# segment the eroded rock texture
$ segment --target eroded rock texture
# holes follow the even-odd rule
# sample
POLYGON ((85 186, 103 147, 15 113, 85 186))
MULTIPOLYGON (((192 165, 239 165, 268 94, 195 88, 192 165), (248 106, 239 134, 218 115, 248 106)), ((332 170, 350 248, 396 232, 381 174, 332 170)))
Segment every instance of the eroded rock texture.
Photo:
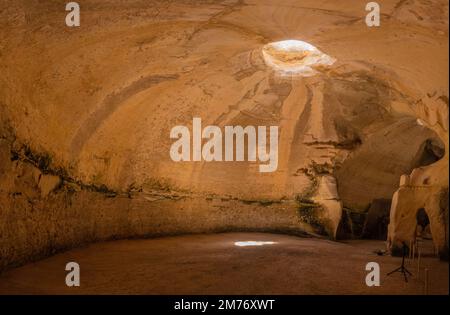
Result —
POLYGON ((335 239, 342 224, 342 212, 365 214, 374 200, 393 197, 388 238, 390 248, 414 236, 416 210, 424 207, 430 217, 433 237, 441 251, 448 245, 448 208, 442 207, 443 196, 448 189, 448 6, 446 1, 383 1, 381 28, 369 28, 364 24, 365 12, 359 1, 259 1, 83 1, 81 28, 65 27, 65 1, 6 1, 0 3, 0 102, 2 119, 0 195, 1 199, 0 225, 2 266, 7 266, 85 242, 109 238, 237 229, 326 234, 335 239), (169 156, 171 128, 177 125, 191 125, 193 117, 201 117, 204 125, 276 125, 280 127, 278 170, 272 173, 260 173, 255 162, 173 162, 169 156), (282 75, 264 61, 262 50, 266 44, 287 39, 307 41, 337 61, 331 65, 317 68, 312 76, 282 75), (398 186, 400 175, 412 173, 402 185, 398 186))

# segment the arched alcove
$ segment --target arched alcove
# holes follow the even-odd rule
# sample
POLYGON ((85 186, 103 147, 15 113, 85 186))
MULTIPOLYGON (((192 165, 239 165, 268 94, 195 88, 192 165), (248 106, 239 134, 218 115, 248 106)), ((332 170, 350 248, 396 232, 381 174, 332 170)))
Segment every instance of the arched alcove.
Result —
POLYGON ((431 235, 430 226, 430 220, 426 211, 425 208, 419 208, 416 213, 416 220, 417 224, 416 233, 416 237, 422 237, 420 238, 430 239, 431 235))

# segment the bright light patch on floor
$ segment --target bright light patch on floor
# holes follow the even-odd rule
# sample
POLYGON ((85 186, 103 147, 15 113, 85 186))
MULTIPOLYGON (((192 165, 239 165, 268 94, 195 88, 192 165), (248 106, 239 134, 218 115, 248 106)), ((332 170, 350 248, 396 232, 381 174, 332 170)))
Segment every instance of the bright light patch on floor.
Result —
POLYGON ((276 244, 276 242, 270 241, 239 241, 234 243, 235 246, 243 247, 248 246, 258 246, 269 245, 276 244))
POLYGON ((280 75, 291 76, 303 76, 305 77, 312 76, 318 73, 318 70, 328 67, 335 63, 336 59, 333 58, 323 53, 314 46, 306 42, 297 40, 285 40, 267 44, 263 47, 262 52, 266 65, 267 65, 277 71, 280 75))

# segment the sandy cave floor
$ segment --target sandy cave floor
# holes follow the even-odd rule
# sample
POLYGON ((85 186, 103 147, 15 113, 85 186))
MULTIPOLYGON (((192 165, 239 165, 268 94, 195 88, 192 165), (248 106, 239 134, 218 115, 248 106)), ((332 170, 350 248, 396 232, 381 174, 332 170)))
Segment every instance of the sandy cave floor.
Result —
POLYGON ((416 273, 416 262, 407 264, 414 275, 407 284, 399 273, 389 276, 385 275, 400 265, 402 258, 376 255, 373 250, 384 249, 384 242, 363 240, 339 242, 282 235, 257 233, 226 233, 222 234, 180 236, 141 240, 124 240, 99 243, 68 251, 6 272, 0 276, 0 294, 423 294, 423 269, 429 268, 429 294, 448 294, 448 263, 440 261, 433 256, 431 241, 423 244, 422 275, 418 280, 416 273), (381 287, 367 287, 365 283, 365 264, 371 261, 379 262, 381 270, 381 287), (65 264, 71 261, 79 262, 81 270, 81 287, 71 287, 65 285, 65 264), (237 247, 235 241, 274 241, 272 245, 237 247))

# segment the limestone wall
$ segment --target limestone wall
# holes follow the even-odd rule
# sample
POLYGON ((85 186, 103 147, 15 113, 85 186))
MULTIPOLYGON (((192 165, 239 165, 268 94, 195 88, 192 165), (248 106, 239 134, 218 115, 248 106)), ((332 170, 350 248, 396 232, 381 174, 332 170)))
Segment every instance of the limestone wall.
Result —
POLYGON ((56 175, 52 171, 39 169, 32 160, 13 154, 10 140, 5 137, 0 140, 0 271, 48 256, 64 250, 85 245, 92 242, 115 239, 164 236, 187 233, 205 233, 235 231, 268 231, 301 235, 306 236, 310 232, 314 233, 314 228, 300 220, 297 201, 291 200, 240 200, 229 196, 197 195, 158 189, 152 190, 139 190, 120 193, 116 193, 103 188, 87 186, 56 175))

